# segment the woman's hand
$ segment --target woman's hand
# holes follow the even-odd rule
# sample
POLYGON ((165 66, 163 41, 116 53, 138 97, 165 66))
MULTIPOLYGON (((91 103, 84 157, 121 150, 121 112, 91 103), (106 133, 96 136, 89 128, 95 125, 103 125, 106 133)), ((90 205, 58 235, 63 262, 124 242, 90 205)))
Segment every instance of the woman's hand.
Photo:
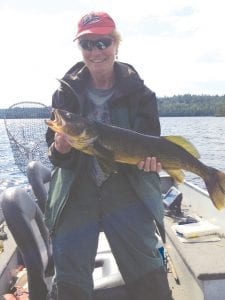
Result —
POLYGON ((161 163, 157 161, 156 157, 148 157, 144 160, 139 162, 137 165, 139 169, 144 171, 147 172, 155 172, 159 173, 162 169, 161 163))
POLYGON ((62 154, 66 154, 66 153, 70 152, 72 147, 71 146, 66 140, 66 138, 64 134, 60 133, 55 133, 55 140, 54 145, 56 150, 62 154))

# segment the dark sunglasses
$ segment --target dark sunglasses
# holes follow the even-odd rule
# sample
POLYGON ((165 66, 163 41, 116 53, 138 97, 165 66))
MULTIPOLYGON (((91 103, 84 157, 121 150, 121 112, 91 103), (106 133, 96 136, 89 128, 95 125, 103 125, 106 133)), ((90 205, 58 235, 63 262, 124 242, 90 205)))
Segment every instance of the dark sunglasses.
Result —
POLYGON ((79 43, 80 47, 85 50, 92 51, 94 48, 95 47, 100 50, 103 50, 107 48, 112 45, 113 41, 113 39, 109 38, 100 38, 102 39, 92 40, 80 40, 79 43))

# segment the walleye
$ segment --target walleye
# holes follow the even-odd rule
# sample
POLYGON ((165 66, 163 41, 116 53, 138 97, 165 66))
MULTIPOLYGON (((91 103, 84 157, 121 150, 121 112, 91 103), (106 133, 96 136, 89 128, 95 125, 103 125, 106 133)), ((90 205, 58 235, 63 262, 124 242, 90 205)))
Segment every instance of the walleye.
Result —
POLYGON ((96 121, 91 121, 81 116, 63 110, 55 109, 54 112, 55 120, 46 120, 47 125, 56 132, 65 134, 68 143, 73 147, 85 153, 96 157, 100 165, 105 172, 109 172, 116 168, 116 162, 136 165, 139 161, 143 160, 148 156, 157 158, 161 163, 164 170, 178 182, 183 182, 184 178, 184 174, 182 169, 196 174, 201 177, 204 181, 211 199, 215 207, 219 210, 225 207, 225 173, 206 165, 199 160, 200 156, 197 150, 188 140, 181 136, 167 136, 157 137, 143 134, 130 130, 111 125, 104 124, 96 121))

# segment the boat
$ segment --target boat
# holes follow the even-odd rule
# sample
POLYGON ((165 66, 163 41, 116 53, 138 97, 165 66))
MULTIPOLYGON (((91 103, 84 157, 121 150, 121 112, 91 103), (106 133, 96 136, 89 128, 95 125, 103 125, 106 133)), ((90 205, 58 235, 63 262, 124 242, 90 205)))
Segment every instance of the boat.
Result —
MULTIPOLYGON (((166 243, 163 244, 159 235, 159 249, 165 264, 172 293, 174 300, 225 300, 225 211, 218 211, 212 204, 206 191, 187 181, 178 185, 168 174, 160 174, 162 189, 163 201, 165 208, 166 243)), ((40 291, 45 292, 51 289, 51 281, 53 273, 53 266, 51 258, 51 247, 48 232, 43 222, 43 211, 45 202, 47 198, 48 183, 50 179, 50 168, 44 164, 42 160, 30 160, 31 154, 35 152, 33 147, 30 152, 26 143, 18 143, 18 139, 13 138, 11 130, 9 136, 14 156, 16 161, 16 152, 21 146, 24 151, 20 151, 18 166, 22 166, 21 171, 25 170, 31 189, 30 193, 21 187, 6 188, 1 195, 0 220, 0 296, 10 292, 14 292, 17 285, 23 281, 20 276, 25 276, 26 285, 29 289, 29 296, 31 300, 41 300, 40 291), (26 250, 33 249, 33 260, 26 256, 26 250), (20 154, 24 156, 28 153, 23 162, 20 154), (35 248, 30 248, 33 242, 35 248), (12 144, 17 143, 16 147, 12 144)), ((94 273, 94 300, 128 300, 124 283, 112 254, 104 233, 100 233, 99 244, 94 273)), ((25 128, 21 136, 25 136, 25 128)), ((38 158, 43 157, 39 154, 38 158)))
MULTIPOLYGON (((219 212, 213 206, 206 191, 188 182, 177 185, 170 176, 163 174, 161 177, 163 196, 165 207, 166 244, 163 245, 167 264, 168 276, 174 299, 179 300, 193 299, 198 300, 204 299, 211 300, 225 300, 225 242, 224 238, 225 230, 225 212, 219 212), (185 226, 186 224, 193 225, 191 238, 181 234, 176 231, 176 226, 185 226), (206 220, 214 228, 214 232, 203 226, 201 233, 195 231, 194 225, 199 224, 206 220), (204 229, 209 231, 204 234, 204 229)), ((96 267, 93 275, 94 277, 96 294, 95 299, 127 299, 122 278, 120 274, 106 239, 103 233, 101 233, 99 243, 98 253, 96 257, 96 267)), ((1 215, 1 230, 7 234, 7 238, 3 242, 4 250, 0 255, 0 295, 7 293, 15 284, 18 271, 24 260, 18 248, 18 238, 10 228, 14 230, 10 224, 9 218, 13 218, 13 224, 17 226, 15 208, 7 215, 6 211, 10 206, 7 208, 3 205, 2 209, 8 219, 6 221, 1 215)), ((8 188, 3 193, 3 202, 11 201, 18 204, 20 200, 27 203, 23 208, 25 211, 29 210, 27 204, 29 201, 32 206, 38 207, 46 198, 48 180, 50 177, 50 171, 39 162, 32 161, 28 166, 28 173, 29 180, 34 192, 34 199, 21 188, 8 188)), ((50 257, 48 253, 49 249, 44 251, 47 261, 44 266, 48 265, 50 257)), ((39 280, 37 273, 35 280, 39 280)), ((40 238, 37 234, 36 239, 40 238)), ((41 209, 37 210, 41 213, 41 209)))

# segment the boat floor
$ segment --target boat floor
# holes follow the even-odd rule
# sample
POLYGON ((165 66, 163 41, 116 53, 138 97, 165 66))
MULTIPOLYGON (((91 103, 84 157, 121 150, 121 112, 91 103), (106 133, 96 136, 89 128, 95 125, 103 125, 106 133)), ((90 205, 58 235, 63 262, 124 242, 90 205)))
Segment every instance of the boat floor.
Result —
MULTIPOLYGON (((179 282, 177 279, 177 275, 174 264, 171 260, 172 259, 168 260, 171 261, 169 263, 167 258, 167 263, 168 277, 169 285, 172 292, 173 299, 176 300, 190 300, 187 289, 182 284, 184 281, 182 277, 182 273, 181 276, 179 273, 179 282)), ((105 252, 110 251, 110 248, 106 238, 104 234, 100 234, 99 245, 99 251, 97 252, 107 253, 105 252)), ((116 263, 114 260, 114 264, 116 267, 116 263)), ((94 273, 94 276, 98 274, 96 273, 98 272, 94 273)), ((117 266, 116 268, 114 271, 117 271, 117 266)))
MULTIPOLYGON (((176 280, 174 276, 170 267, 169 266, 168 275, 168 279, 170 288, 172 292, 173 299, 176 300, 190 300, 190 296, 182 283, 182 277, 179 276, 179 284, 176 280)), ((194 300, 196 300, 195 298, 194 300)))

